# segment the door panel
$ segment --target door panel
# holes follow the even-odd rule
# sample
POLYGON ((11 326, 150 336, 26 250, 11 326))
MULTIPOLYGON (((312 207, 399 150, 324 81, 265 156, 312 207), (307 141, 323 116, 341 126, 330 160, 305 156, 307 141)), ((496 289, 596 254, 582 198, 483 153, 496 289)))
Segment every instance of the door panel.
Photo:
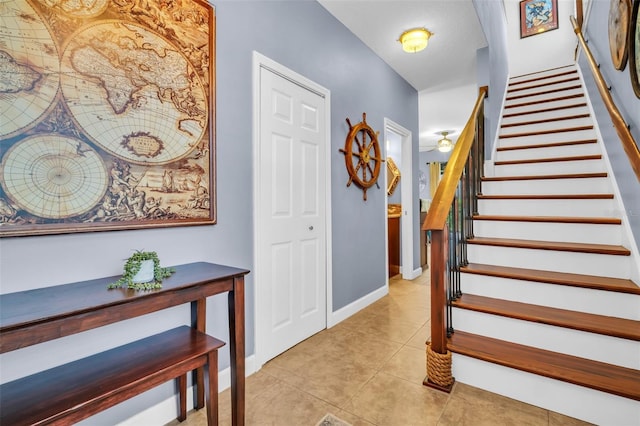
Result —
POLYGON ((260 68, 260 129, 259 154, 260 174, 258 190, 260 202, 257 224, 260 228, 259 233, 260 281, 257 285, 262 320, 266 320, 269 330, 260 329, 267 335, 260 336, 261 353, 266 361, 326 327, 326 166, 326 140, 324 118, 324 97, 266 69, 260 68))

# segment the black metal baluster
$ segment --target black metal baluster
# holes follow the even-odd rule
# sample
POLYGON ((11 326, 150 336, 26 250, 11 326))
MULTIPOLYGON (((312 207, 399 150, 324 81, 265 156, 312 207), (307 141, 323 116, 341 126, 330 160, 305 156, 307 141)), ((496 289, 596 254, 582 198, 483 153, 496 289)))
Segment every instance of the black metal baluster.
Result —
POLYGON ((448 279, 446 290, 446 327, 447 335, 449 338, 454 331, 452 317, 453 317, 452 308, 453 296, 454 292, 453 288, 455 279, 452 266, 455 261, 455 242, 452 234, 452 230, 455 230, 454 211, 455 200, 449 212, 447 233, 448 245, 447 243, 448 253, 446 267, 448 279))
POLYGON ((465 266, 468 264, 467 251, 467 241, 470 237, 469 234, 471 229, 470 225, 471 211, 471 194, 470 189, 472 178, 469 168, 469 160, 463 172, 463 186, 462 190, 463 194, 463 206, 462 213, 463 231, 462 236, 463 240, 461 253, 460 266, 465 266))

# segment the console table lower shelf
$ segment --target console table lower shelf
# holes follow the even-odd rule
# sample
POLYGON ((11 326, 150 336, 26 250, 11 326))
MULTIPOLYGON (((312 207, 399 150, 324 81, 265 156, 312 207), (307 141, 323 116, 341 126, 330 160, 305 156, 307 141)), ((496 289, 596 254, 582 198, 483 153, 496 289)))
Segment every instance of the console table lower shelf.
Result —
POLYGON ((0 424, 16 426, 27 425, 67 425, 84 419, 172 379, 178 379, 179 397, 179 421, 186 420, 186 394, 187 374, 194 369, 206 366, 209 380, 205 381, 207 418, 209 426, 218 424, 218 379, 217 350, 225 344, 221 341, 187 326, 182 326, 141 340, 0 385, 0 424))

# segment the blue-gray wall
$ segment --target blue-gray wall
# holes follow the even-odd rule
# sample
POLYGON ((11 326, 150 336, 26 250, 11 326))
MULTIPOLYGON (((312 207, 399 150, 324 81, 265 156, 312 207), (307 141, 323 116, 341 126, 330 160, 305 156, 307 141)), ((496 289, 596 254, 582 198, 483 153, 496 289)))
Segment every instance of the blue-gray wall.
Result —
MULTIPOLYGON (((588 19, 583 25, 583 32, 593 55, 600 66, 600 71, 608 85, 611 86, 611 94, 624 119, 630 126, 630 130, 636 142, 640 144, 640 100, 634 94, 630 79, 628 65, 622 72, 615 69, 612 62, 608 42, 608 17, 610 2, 602 0, 593 0, 588 19)), ((632 169, 613 126, 609 115, 595 84, 595 81, 585 56, 582 52, 578 62, 583 74, 611 165, 617 182, 636 243, 640 245, 640 184, 632 169)))
MULTIPOLYGON (((222 142, 226 136, 225 129, 230 125, 233 139, 246 158, 251 158, 251 129, 247 120, 251 107, 251 51, 255 50, 331 90, 332 187, 333 265, 333 307, 337 310, 385 284, 384 223, 386 219, 385 184, 382 178, 380 190, 374 186, 367 191, 367 202, 363 201, 362 191, 353 185, 347 188, 348 175, 344 166, 344 155, 338 151, 343 146, 349 128, 346 117, 354 124, 361 121, 363 112, 367 112, 367 123, 375 130, 380 131, 382 147, 383 121, 385 116, 411 131, 418 138, 417 92, 322 7, 314 1, 218 1, 217 6, 218 32, 218 139, 222 142)), ((414 157, 417 165, 417 148, 414 157)))
MULTIPOLYGON (((202 260, 253 269, 252 54, 255 50, 331 90, 331 171, 333 267, 333 308, 337 310, 385 285, 385 185, 367 190, 368 201, 363 202, 361 189, 346 186, 348 177, 339 148, 343 147, 348 128, 346 118, 357 124, 365 111, 369 125, 383 135, 384 116, 412 131, 415 143, 413 169, 418 171, 418 96, 416 91, 315 1, 251 1, 221 0, 216 2, 216 88, 217 198, 218 222, 215 226, 109 232, 0 239, 0 292, 5 293, 119 274, 124 260, 136 249, 156 250, 165 266, 202 260), (37 267, 32 264, 33 259, 38 259, 37 267)), ((189 323, 189 306, 182 306, 147 316, 1 355, 0 378, 3 382, 175 326, 189 323)), ((90 424, 114 424, 169 397, 175 388, 167 384, 92 418, 90 424)), ((226 298, 217 296, 208 300, 207 330, 228 342, 226 298)), ((247 355, 254 353, 254 281, 251 273, 246 280, 247 355)), ((415 219, 414 268, 419 267, 418 215, 415 219)), ((228 345, 221 351, 220 369, 229 367, 228 345)), ((414 197, 417 201, 417 182, 414 178, 414 197)))
POLYGON ((479 49, 477 57, 478 77, 478 86, 489 85, 489 98, 485 103, 485 152, 487 161, 491 158, 493 147, 497 132, 502 104, 508 81, 509 73, 507 39, 507 26, 502 1, 488 0, 472 0, 478 16, 479 21, 483 29, 488 46, 487 48, 479 49), (484 49, 488 49, 488 54, 484 49))

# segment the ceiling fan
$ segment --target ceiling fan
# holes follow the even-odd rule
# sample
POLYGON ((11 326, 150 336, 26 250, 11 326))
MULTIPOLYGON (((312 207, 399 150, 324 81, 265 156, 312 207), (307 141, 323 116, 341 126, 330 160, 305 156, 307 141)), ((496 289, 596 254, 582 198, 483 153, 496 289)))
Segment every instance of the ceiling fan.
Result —
POLYGON ((453 147, 454 143, 452 140, 446 137, 456 132, 453 130, 443 130, 433 134, 442 136, 442 138, 438 139, 435 145, 431 145, 422 151, 428 152, 436 150, 436 149, 441 152, 446 153, 451 151, 453 147))

